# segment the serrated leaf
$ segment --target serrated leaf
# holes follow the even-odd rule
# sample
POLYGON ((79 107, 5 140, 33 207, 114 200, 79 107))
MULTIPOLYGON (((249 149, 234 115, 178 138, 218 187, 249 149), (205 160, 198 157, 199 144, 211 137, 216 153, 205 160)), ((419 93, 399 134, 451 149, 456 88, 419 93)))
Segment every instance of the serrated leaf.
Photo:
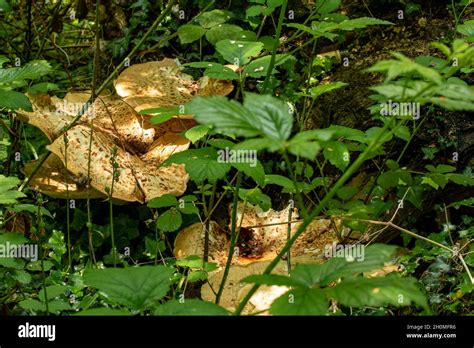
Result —
POLYGON ((172 207, 177 206, 178 202, 175 196, 174 196, 170 194, 166 194, 159 197, 157 197, 149 201, 147 205, 149 208, 153 208, 172 207))
POLYGON ((321 149, 320 142, 324 142, 332 138, 333 132, 329 130, 323 129, 322 130, 318 129, 319 130, 311 130, 299 132, 288 142, 287 147, 289 152, 296 156, 300 156, 306 158, 310 160, 314 160, 314 159, 321 149))
POLYGON ((317 12, 322 15, 325 15, 338 9, 341 3, 341 0, 322 0, 318 2, 317 7, 317 12))
POLYGON ((218 156, 217 152, 214 148, 208 147, 207 148, 193 149, 180 152, 174 154, 164 162, 164 165, 174 163, 184 164, 186 171, 195 182, 202 183, 205 179, 212 183, 213 183, 220 179, 224 178, 227 173, 230 169, 231 165, 227 163, 220 162, 217 160, 218 156))
POLYGON ((332 141, 327 143, 326 142, 323 152, 324 156, 329 162, 342 171, 346 169, 349 164, 350 160, 349 152, 347 146, 341 142, 337 141, 332 141))
POLYGON ((446 176, 450 181, 451 181, 459 185, 466 186, 474 186, 474 178, 466 175, 453 173, 446 174, 446 176))
POLYGON ((232 163, 232 167, 233 166, 240 171, 244 172, 247 176, 251 177, 258 185, 264 185, 265 178, 265 174, 263 166, 256 158, 254 163, 232 163))
POLYGON ((395 170, 391 170, 383 173, 379 176, 377 180, 377 184, 381 186, 382 188, 387 189, 398 186, 401 182, 411 186, 412 180, 411 174, 407 171, 400 169, 395 170))
POLYGON ((282 141, 287 139, 290 135, 292 127, 292 117, 289 112, 288 105, 282 101, 270 95, 259 95, 251 93, 245 93, 244 106, 248 111, 253 113, 255 120, 259 120, 258 126, 262 134, 269 138, 282 141))
POLYGON ((424 308, 428 308, 425 295, 421 292, 417 286, 418 281, 413 278, 401 278, 389 275, 382 278, 356 278, 348 279, 333 287, 325 289, 326 294, 341 304, 347 306, 357 307, 372 306, 377 307, 389 305, 399 306, 408 306, 414 303, 424 308))
POLYGON ((47 61, 43 60, 35 60, 37 61, 32 61, 26 64, 22 67, 17 67, 5 69, 0 69, 0 84, 8 85, 13 82, 28 79, 33 80, 45 75, 52 70, 50 65, 47 61))
POLYGON ((267 95, 259 95, 251 93, 246 93, 243 105, 233 100, 229 100, 222 96, 202 97, 194 98, 186 107, 186 111, 194 115, 197 121, 203 124, 212 125, 217 132, 221 132, 238 136, 251 137, 262 135, 271 139, 280 141, 285 140, 289 137, 292 126, 292 117, 286 104, 273 96, 267 95))
POLYGON ((466 36, 474 36, 474 20, 469 20, 467 21, 466 21, 462 24, 457 26, 456 31, 466 36))
POLYGON ((83 277, 85 284, 103 292, 112 300, 129 308, 140 310, 154 307, 161 298, 165 296, 169 289, 171 284, 170 278, 174 272, 172 268, 161 266, 141 266, 122 269, 111 269, 90 270, 86 272, 83 277))
POLYGON ((408 142, 410 139, 410 130, 405 126, 400 126, 395 130, 394 135, 399 138, 403 140, 408 142))
POLYGON ((331 250, 333 257, 323 264, 300 264, 295 267, 290 276, 297 281, 304 283, 308 286, 312 286, 316 284, 324 286, 338 279, 373 270, 383 266, 385 262, 388 262, 395 251, 396 247, 392 245, 374 244, 368 247, 362 246, 363 249, 356 248, 340 250, 336 248, 331 250))
POLYGON ((13 91, 0 91, 0 108, 4 108, 13 110, 22 109, 26 111, 33 111, 32 106, 28 98, 23 94, 19 92, 13 91))

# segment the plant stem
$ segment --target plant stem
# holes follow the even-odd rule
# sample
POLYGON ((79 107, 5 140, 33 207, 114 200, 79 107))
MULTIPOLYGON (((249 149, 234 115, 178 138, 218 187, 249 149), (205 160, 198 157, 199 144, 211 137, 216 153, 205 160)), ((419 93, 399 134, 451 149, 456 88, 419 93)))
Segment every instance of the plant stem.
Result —
POLYGON ((280 36, 283 23, 285 16, 288 0, 283 0, 282 6, 281 6, 278 24, 276 32, 275 40, 273 48, 269 66, 267 72, 263 85, 263 93, 269 93, 269 87, 270 79, 275 63, 276 53, 280 43, 280 36))
POLYGON ((307 215, 306 207, 305 207, 302 195, 298 187, 297 183, 297 179, 295 174, 292 168, 292 165, 286 152, 283 152, 283 157, 284 159, 294 185, 295 192, 299 207, 302 216, 304 219, 307 215))
POLYGON ((231 230, 230 245, 229 252, 224 271, 220 286, 216 298, 215 303, 218 304, 220 300, 222 293, 224 289, 225 283, 229 273, 234 253, 234 250, 237 239, 238 234, 237 227, 237 210, 239 194, 239 191, 241 183, 241 174, 242 173, 238 172, 237 179, 234 196, 232 209, 231 224, 231 230))

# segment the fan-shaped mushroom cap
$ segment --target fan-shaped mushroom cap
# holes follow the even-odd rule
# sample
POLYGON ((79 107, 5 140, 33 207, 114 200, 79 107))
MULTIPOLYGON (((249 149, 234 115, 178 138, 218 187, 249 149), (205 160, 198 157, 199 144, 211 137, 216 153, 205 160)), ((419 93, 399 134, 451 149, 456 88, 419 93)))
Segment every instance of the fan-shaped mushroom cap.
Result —
MULTIPOLYGON (((91 94, 86 93, 68 93, 64 99, 50 98, 46 96, 33 98, 34 112, 30 113, 22 112, 22 117, 45 132, 52 142, 49 148, 56 156, 46 162, 38 175, 41 175, 32 181, 32 186, 42 192, 64 197, 66 196, 66 182, 70 191, 69 198, 74 194, 76 198, 85 197, 86 193, 72 187, 74 183, 66 179, 68 174, 71 178, 86 177, 88 172, 89 148, 90 136, 92 131, 90 183, 102 196, 106 195, 106 188, 110 188, 112 183, 112 172, 111 153, 113 148, 117 148, 116 162, 120 165, 117 171, 121 174, 114 184, 113 197, 120 200, 144 202, 166 193, 180 195, 185 191, 188 178, 183 165, 174 165, 167 167, 161 167, 161 163, 173 153, 185 150, 189 147, 189 141, 175 133, 185 130, 191 123, 180 120, 171 120, 160 125, 150 126, 145 118, 123 101, 109 96, 99 96, 82 117, 77 124, 61 137, 57 137, 71 121, 88 100, 91 94), (47 170, 51 170, 56 182, 46 180, 47 170), (58 161, 62 162, 64 168, 67 163, 67 167, 60 170, 58 161)), ((32 171, 31 163, 24 171, 32 171)))
MULTIPOLYGON (((115 82, 115 88, 118 95, 138 112, 147 109, 156 108, 177 107, 188 102, 196 95, 227 95, 233 90, 233 86, 231 82, 205 78, 198 83, 189 75, 182 73, 180 68, 175 59, 165 58, 160 61, 155 61, 132 65, 123 71, 119 76, 115 82)), ((178 115, 182 118, 189 118, 189 115, 178 115)))
MULTIPOLYGON (((237 220, 242 228, 239 233, 239 237, 232 261, 232 265, 247 265, 251 263, 273 260, 287 242, 288 216, 288 208, 280 211, 270 210, 264 212, 259 207, 248 204, 244 208, 244 204, 239 203, 237 210, 237 220), (245 227, 248 231, 243 233, 245 227)), ((338 240, 334 227, 340 227, 341 222, 324 219, 317 219, 311 223, 296 241, 291 249, 292 257, 301 257, 309 260, 321 258, 325 247, 338 240)), ((203 257, 205 226, 201 223, 196 223, 179 232, 175 242, 174 254, 179 258, 194 255, 203 257)), ((228 256, 230 245, 229 235, 214 222, 212 222, 209 234, 210 241, 209 246, 209 259, 218 263, 221 267, 225 265, 228 256)), ((291 223, 291 233, 295 234, 301 222, 291 223)), ((294 209, 292 220, 298 219, 298 212, 294 209)))
POLYGON ((36 95, 28 95, 33 108, 33 113, 19 109, 17 113, 21 121, 26 122, 38 128, 52 141, 56 138, 69 123, 73 120, 73 116, 57 111, 50 96, 46 94, 40 94, 36 95))
MULTIPOLYGON (((67 171, 62 162, 56 155, 51 154, 46 160, 33 177, 29 184, 30 187, 51 197, 60 198, 68 197, 71 199, 76 199, 87 198, 87 177, 83 177, 77 176, 67 171)), ((29 177, 39 160, 34 160, 26 163, 22 170, 25 175, 29 177)), ((105 198, 105 195, 91 187, 89 190, 89 198, 105 198)))
MULTIPOLYGON (((172 165, 168 167, 156 167, 134 155, 117 146, 110 135, 96 131, 92 131, 92 142, 90 146, 89 141, 91 134, 91 128, 83 125, 76 125, 65 134, 68 140, 67 148, 63 138, 58 138, 47 148, 55 154, 65 163, 67 155, 68 170, 76 175, 86 175, 88 171, 89 156, 89 145, 91 150, 90 173, 91 185, 99 191, 105 193, 111 188, 113 171, 112 162, 112 150, 116 148, 115 161, 118 167, 116 171, 120 174, 114 183, 113 197, 125 201, 136 201, 143 202, 167 193, 176 195, 180 195, 184 193, 188 176, 182 165, 172 165)), ((175 147, 175 144, 164 144, 164 146, 175 147)))

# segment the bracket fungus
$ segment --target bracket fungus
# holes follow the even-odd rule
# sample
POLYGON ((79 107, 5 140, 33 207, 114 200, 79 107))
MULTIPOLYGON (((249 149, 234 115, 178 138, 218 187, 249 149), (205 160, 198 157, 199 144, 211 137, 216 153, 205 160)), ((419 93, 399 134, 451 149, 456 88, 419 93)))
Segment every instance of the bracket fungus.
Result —
MULTIPOLYGON (((260 207, 247 204, 239 203, 237 209, 237 225, 241 227, 226 283, 221 299, 221 304, 228 308, 235 308, 246 285, 239 282, 247 276, 254 274, 261 274, 272 260, 276 257, 287 241, 289 208, 278 211, 273 210, 263 211, 260 207)), ((291 264, 322 262, 325 247, 339 241, 335 229, 343 229, 341 220, 315 219, 296 241, 291 250, 291 264)), ((209 281, 201 287, 201 294, 202 298, 209 301, 215 301, 215 294, 221 283, 230 246, 230 236, 216 222, 211 221, 209 231, 209 261, 217 263, 219 268, 209 274, 209 281)), ((180 231, 175 240, 174 251, 175 257, 180 258, 196 255, 202 258, 204 253, 204 246, 205 226, 201 223, 196 223, 180 231)), ((278 297, 284 289, 277 287, 262 287, 252 298, 248 309, 264 310, 269 298, 274 296, 278 297)), ((272 273, 279 274, 288 273, 286 261, 280 261, 272 273)), ((292 222, 291 227, 291 234, 296 232, 301 222, 292 222)), ((298 220, 298 213, 295 208, 292 213, 292 220, 298 220)))
MULTIPOLYGON (((146 109, 157 108, 177 107, 190 101, 194 96, 199 95, 203 96, 218 95, 226 96, 233 91, 233 85, 231 81, 219 80, 204 76, 200 80, 196 81, 189 75, 182 73, 176 60, 165 58, 163 60, 144 63, 131 66, 123 71, 115 82, 115 88, 118 95, 138 112, 146 109)), ((191 117, 188 115, 180 115, 181 118, 191 117)))
MULTIPOLYGON (((29 96, 33 107, 33 112, 18 110, 19 119, 40 129, 52 143, 46 147, 53 153, 30 181, 30 187, 46 194, 56 197, 84 198, 107 197, 114 179, 112 198, 124 201, 145 202, 164 194, 181 195, 185 192, 189 177, 182 164, 174 164, 164 167, 161 163, 174 153, 188 149, 190 142, 178 134, 196 125, 195 121, 189 118, 176 117, 159 124, 151 124, 149 115, 142 115, 137 112, 149 107, 176 107, 185 103, 201 92, 205 93, 225 95, 231 92, 233 87, 231 82, 205 78, 205 85, 195 81, 188 75, 182 74, 175 60, 166 58, 161 61, 133 65, 122 72, 117 79, 115 86, 119 96, 100 94, 91 105, 85 105, 91 96, 88 92, 70 92, 62 99, 44 94, 29 96), (84 107, 86 110, 77 123, 62 135, 64 129, 70 125, 76 116, 84 107), (91 185, 87 193, 88 182, 91 185)), ((31 174, 39 160, 28 162, 23 170, 27 177, 31 174)))

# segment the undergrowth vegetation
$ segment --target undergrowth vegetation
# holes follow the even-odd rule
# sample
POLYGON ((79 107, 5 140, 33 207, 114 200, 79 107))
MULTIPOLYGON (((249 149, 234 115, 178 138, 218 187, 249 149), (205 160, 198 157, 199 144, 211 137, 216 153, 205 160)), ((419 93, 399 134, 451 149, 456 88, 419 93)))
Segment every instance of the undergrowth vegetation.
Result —
POLYGON ((249 314, 298 315, 442 315, 471 313, 474 284, 472 133, 474 50, 474 14, 468 0, 427 5, 422 1, 366 1, 354 7, 341 0, 161 1, 33 1, 0 0, 0 171, 0 301, 4 315, 232 315, 249 314), (426 50, 392 53, 360 66, 354 52, 381 39, 376 33, 421 31, 439 16, 449 22, 442 36, 426 38, 426 50), (347 124, 317 113, 332 97, 364 88, 364 109, 349 105, 354 111, 347 124), (371 80, 369 89, 333 79, 336 71, 353 68, 371 80))

